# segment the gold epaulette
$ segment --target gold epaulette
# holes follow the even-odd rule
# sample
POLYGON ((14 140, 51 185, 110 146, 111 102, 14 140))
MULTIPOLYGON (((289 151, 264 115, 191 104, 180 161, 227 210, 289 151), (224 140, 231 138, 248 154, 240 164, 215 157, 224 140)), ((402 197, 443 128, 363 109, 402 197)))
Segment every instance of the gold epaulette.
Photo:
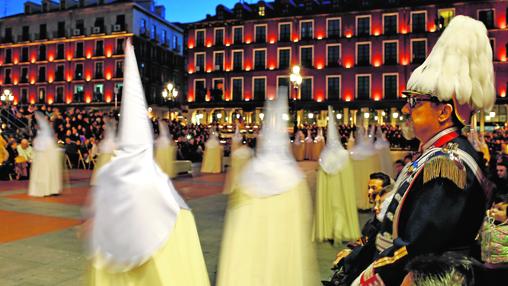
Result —
POLYGON ((375 268, 377 268, 382 267, 386 265, 395 263, 396 262, 409 254, 405 245, 394 252, 393 256, 389 257, 391 256, 384 257, 374 261, 373 266, 375 268))
POLYGON ((443 150, 444 154, 431 158, 429 161, 425 162, 423 173, 423 182, 425 183, 433 179, 438 178, 446 178, 452 181, 458 188, 464 189, 466 185, 467 175, 466 169, 464 165, 458 157, 454 151, 458 146, 455 144, 448 144, 443 150))

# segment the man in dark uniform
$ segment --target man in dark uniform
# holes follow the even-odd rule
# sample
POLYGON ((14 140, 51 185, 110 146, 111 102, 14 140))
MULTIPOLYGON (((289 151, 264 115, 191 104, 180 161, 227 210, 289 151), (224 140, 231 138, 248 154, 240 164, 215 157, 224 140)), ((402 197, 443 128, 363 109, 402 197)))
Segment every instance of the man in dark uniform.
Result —
POLYGON ((464 16, 456 16, 449 24, 425 62, 413 72, 404 93, 408 100, 402 111, 406 115, 416 138, 420 140, 420 157, 403 168, 394 185, 395 193, 377 235, 371 235, 365 244, 354 249, 339 254, 338 269, 330 285, 400 285, 406 273, 405 266, 412 258, 425 254, 452 252, 468 256, 482 222, 492 185, 485 177, 481 167, 481 159, 468 141, 461 133, 462 128, 468 125, 473 112, 482 109, 488 112, 496 100, 493 82, 492 54, 485 26, 480 22, 464 16))

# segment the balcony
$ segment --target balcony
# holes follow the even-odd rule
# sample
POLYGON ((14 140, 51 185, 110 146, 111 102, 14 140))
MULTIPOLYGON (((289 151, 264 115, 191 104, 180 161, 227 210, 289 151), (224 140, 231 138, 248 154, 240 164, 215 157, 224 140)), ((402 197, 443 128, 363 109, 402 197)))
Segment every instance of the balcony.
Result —
POLYGON ((105 29, 103 25, 99 25, 101 26, 94 26, 90 28, 90 34, 101 34, 105 33, 105 29))
POLYGON ((18 35, 18 42, 24 42, 31 41, 31 38, 29 34, 25 34, 23 35, 18 35))
POLYGON ((55 31, 52 33, 52 37, 55 38, 64 38, 68 35, 66 35, 66 31, 64 30, 58 30, 60 31, 55 31))
POLYGON ((13 36, 11 35, 7 35, 2 39, 2 43, 13 43, 14 41, 13 36))
POLYGON ((47 34, 46 32, 41 32, 43 33, 35 33, 35 40, 46 40, 48 39, 47 34))
POLYGON ((127 30, 126 28, 126 24, 124 23, 115 23, 117 24, 113 24, 111 30, 113 33, 118 32, 123 32, 127 30))

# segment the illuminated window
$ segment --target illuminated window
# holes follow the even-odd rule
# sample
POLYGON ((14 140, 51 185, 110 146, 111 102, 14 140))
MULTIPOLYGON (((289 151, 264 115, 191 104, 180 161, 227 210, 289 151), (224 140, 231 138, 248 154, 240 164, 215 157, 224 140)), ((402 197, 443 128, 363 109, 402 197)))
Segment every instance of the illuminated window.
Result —
POLYGON ((258 11, 258 15, 261 16, 265 16, 265 6, 260 6, 258 11))
POLYGON ((301 39, 305 40, 306 39, 312 39, 313 37, 313 22, 311 21, 302 21, 301 24, 301 29, 300 33, 301 35, 301 39))
POLYGON ((455 15, 455 10, 453 9, 440 9, 438 12, 438 14, 437 25, 439 29, 443 29, 448 25, 451 20, 455 15))

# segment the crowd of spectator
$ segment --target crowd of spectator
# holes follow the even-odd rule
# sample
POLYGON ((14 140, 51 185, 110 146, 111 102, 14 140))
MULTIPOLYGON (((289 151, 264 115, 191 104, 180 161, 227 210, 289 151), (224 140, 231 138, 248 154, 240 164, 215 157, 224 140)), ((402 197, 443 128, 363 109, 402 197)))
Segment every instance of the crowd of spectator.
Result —
MULTIPOLYGON (((49 120, 53 126, 55 138, 65 151, 68 159, 68 164, 74 168, 91 168, 93 160, 98 154, 98 144, 102 138, 107 121, 119 121, 118 113, 111 109, 75 108, 71 107, 63 109, 42 105, 25 107, 11 106, 2 109, 2 138, 4 149, 0 151, 0 159, 1 163, 0 176, 7 178, 7 174, 11 174, 11 178, 20 179, 27 178, 32 154, 30 143, 36 134, 37 125, 34 118, 34 111, 41 111, 49 120)), ((205 144, 209 137, 211 130, 217 130, 219 139, 225 146, 225 155, 227 155, 233 131, 216 123, 211 125, 195 124, 185 124, 180 121, 166 121, 171 135, 177 147, 177 159, 198 162, 202 160, 205 144)), ((506 126, 486 133, 484 138, 492 158, 490 163, 491 171, 495 174, 497 155, 508 151, 506 145, 508 141, 508 127, 506 126)), ((404 139, 400 127, 384 124, 380 126, 392 149, 416 151, 418 147, 418 141, 404 139)), ((357 127, 353 125, 338 125, 338 133, 345 148, 351 135, 357 131, 357 127)), ((318 135, 319 126, 315 125, 305 125, 300 128, 304 134, 305 138, 314 140, 318 135)), ((256 130, 248 136, 244 132, 244 142, 253 149, 256 144, 256 130)), ((157 119, 153 117, 152 122, 155 134, 157 136, 159 128, 157 119)), ((326 138, 326 128, 322 128, 322 133, 326 138)))

